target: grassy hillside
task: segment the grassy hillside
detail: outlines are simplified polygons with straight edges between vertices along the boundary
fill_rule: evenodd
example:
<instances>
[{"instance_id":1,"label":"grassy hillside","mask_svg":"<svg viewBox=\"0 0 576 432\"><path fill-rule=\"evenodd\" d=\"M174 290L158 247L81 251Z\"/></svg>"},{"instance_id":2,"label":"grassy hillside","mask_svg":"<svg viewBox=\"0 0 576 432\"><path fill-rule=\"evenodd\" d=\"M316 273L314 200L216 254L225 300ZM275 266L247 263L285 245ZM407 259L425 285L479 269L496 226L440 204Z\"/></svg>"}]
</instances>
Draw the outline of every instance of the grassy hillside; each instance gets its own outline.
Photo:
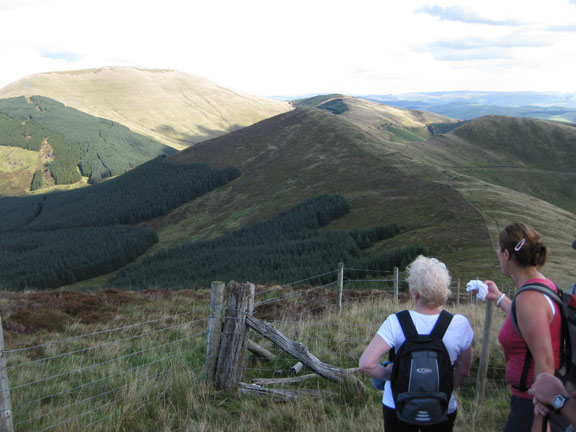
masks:
<instances>
[{"instance_id":1,"label":"grassy hillside","mask_svg":"<svg viewBox=\"0 0 576 432\"><path fill-rule=\"evenodd\" d=\"M216 167L235 165L244 173L240 179L225 187L148 224L158 231L160 240L156 248L171 247L188 241L213 238L237 228L265 220L305 199L326 193L343 195L351 205L351 212L330 224L326 229L356 229L396 222L404 228L401 234L388 241L380 242L371 249L372 253L411 244L418 244L428 248L462 271L473 261L476 269L491 267L496 259L492 256L490 240L481 216L471 205L449 186L419 178L407 172L406 167L419 168L417 164L380 140L349 122L324 110L310 109L298 109L216 139L202 143L169 158L177 163L190 163L204 161ZM477 258L487 254L489 258L482 264Z\"/></svg>"},{"instance_id":2,"label":"grassy hillside","mask_svg":"<svg viewBox=\"0 0 576 432\"><path fill-rule=\"evenodd\" d=\"M371 116L368 105L362 111L353 99L338 101L330 109L300 108L217 138L200 143L169 158L170 162L186 166L200 162L220 170L233 165L243 174L235 181L151 218L141 218L143 227L153 229L159 241L146 252L147 258L162 250L169 258L190 253L189 244L226 237L239 229L266 221L308 199L328 194L342 196L350 206L350 212L321 228L321 232L363 230L395 223L401 227L400 233L393 237L377 241L361 252L364 256L373 256L397 248L416 245L445 261L456 276L464 281L475 277L503 280L494 251L497 232L507 223L517 220L528 222L541 231L554 252L547 268L558 283L565 283L576 277L569 245L576 236L576 223L572 213L494 180L474 174L473 170L484 169L487 174L495 176L493 166L502 167L502 160L517 158L515 170L524 170L528 178L541 171L545 177L549 166L542 163L546 158L538 152L544 149L554 165L569 157L573 128L550 123L527 120L489 118L465 124L444 135L437 135L429 141L403 143L386 140L376 127L385 115L380 111ZM426 125L431 119L422 114L400 111L394 120L397 126L415 124ZM263 239L260 251L269 256L268 244L273 239ZM346 111L337 108L341 102L346 104ZM321 105L334 99L317 100ZM125 183L130 189L130 179L126 177Z\"/></svg>"},{"instance_id":3,"label":"grassy hillside","mask_svg":"<svg viewBox=\"0 0 576 432\"><path fill-rule=\"evenodd\" d=\"M42 73L29 76L0 89L0 98L40 95L57 100L68 106L98 117L109 119L122 124L134 131L148 136L167 145L180 149L200 141L215 137L252 124L269 117L291 110L290 104L249 95L228 89L202 78L172 70L155 70L113 67L77 71Z\"/></svg>"},{"instance_id":4,"label":"grassy hillside","mask_svg":"<svg viewBox=\"0 0 576 432\"><path fill-rule=\"evenodd\" d=\"M14 422L17 430L51 429L109 431L136 431L181 430L247 432L258 430L281 431L382 431L381 393L373 388L368 377L359 372L353 374L366 384L366 391L360 394L355 386L341 386L316 377L298 383L264 384L263 388L296 392L297 398L256 397L237 393L216 391L206 384L204 373L210 294L209 290L170 292L156 289L143 292L122 292L114 289L94 292L62 291L42 293L1 293L0 306L4 325ZM301 343L322 361L343 368L356 367L361 354L387 315L410 304L402 302L396 307L389 294L380 289L355 291L345 288L342 311L337 310L337 292L331 289L309 290L304 287L282 290L260 285L257 289L258 301L265 295L270 304L255 309L255 316L269 320L286 336ZM475 379L481 348L485 308L480 304L449 305L449 311L466 315L474 330L473 365L469 376L457 393L459 409L455 430L469 432L489 432L502 430L508 409L509 394L504 381L504 357L495 337L505 314L494 314L487 390L481 404L475 401ZM265 361L248 352L243 382L286 375L296 360L251 331L251 338L278 356L274 361ZM312 373L306 368L299 375ZM322 397L314 397L320 389Z\"/></svg>"},{"instance_id":5,"label":"grassy hillside","mask_svg":"<svg viewBox=\"0 0 576 432\"><path fill-rule=\"evenodd\" d=\"M547 270L562 284L576 278L570 244L576 236L576 223L572 214L547 202L460 172L451 162L458 153L455 148L438 153L436 143L456 136L456 132L421 143L393 143L360 128L327 110L298 109L220 138L207 141L170 158L180 163L204 161L219 167L234 164L245 174L238 181L150 223L159 232L159 243L152 249L160 249L196 240L213 238L240 227L264 220L304 199L323 193L341 194L351 203L351 213L330 224L329 229L349 229L370 227L378 224L396 222L406 228L399 236L372 247L373 252L397 246L417 243L447 262L460 278L491 277L503 280L494 252L497 233L506 224L516 220L524 221L533 225L542 232L553 251ZM468 144L470 159L483 154L476 145ZM500 163L507 153L493 150L492 158ZM561 127L560 133L552 123L551 134L570 133ZM518 129L519 135L529 129Z\"/></svg>"},{"instance_id":6,"label":"grassy hillside","mask_svg":"<svg viewBox=\"0 0 576 432\"><path fill-rule=\"evenodd\" d=\"M412 144L408 152L426 163L431 163L516 191L525 193L546 201L571 212L576 212L576 190L573 186L576 175L576 169L573 165L573 156L576 152L576 127L534 119L524 119L508 117L489 116L473 120L445 135L435 137L425 144Z\"/></svg>"},{"instance_id":7,"label":"grassy hillside","mask_svg":"<svg viewBox=\"0 0 576 432\"><path fill-rule=\"evenodd\" d=\"M314 107L338 115L379 138L394 142L401 143L419 141L425 141L436 133L438 128L448 125L457 125L457 120L429 112L414 110L409 110L388 106L362 99L343 95L334 94L321 96L295 101L294 105L300 107Z\"/></svg>"},{"instance_id":8,"label":"grassy hillside","mask_svg":"<svg viewBox=\"0 0 576 432\"><path fill-rule=\"evenodd\" d=\"M0 145L0 197L15 195L30 189L32 178L38 166L38 152L27 150L20 148Z\"/></svg>"}]
</instances>

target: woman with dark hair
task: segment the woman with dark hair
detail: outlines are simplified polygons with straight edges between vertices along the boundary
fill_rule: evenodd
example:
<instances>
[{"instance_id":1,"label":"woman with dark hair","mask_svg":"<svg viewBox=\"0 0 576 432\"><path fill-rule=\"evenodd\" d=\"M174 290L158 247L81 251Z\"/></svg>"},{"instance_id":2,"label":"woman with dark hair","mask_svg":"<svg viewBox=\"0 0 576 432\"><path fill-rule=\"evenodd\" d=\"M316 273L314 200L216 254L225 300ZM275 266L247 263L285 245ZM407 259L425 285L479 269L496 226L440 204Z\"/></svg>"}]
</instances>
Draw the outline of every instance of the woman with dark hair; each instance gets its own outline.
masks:
<instances>
[{"instance_id":1,"label":"woman with dark hair","mask_svg":"<svg viewBox=\"0 0 576 432\"><path fill-rule=\"evenodd\" d=\"M534 414L534 404L528 390L534 381L534 376L544 372L554 374L554 370L560 366L561 324L561 315L557 304L546 295L538 291L528 290L518 294L515 298L516 319L521 335L515 329L510 312L513 301L501 292L493 281L485 281L488 287L486 300L494 301L496 306L506 313L507 317L497 337L503 348L506 360L506 377L510 385L512 395L509 414L505 428L505 432L542 431L543 417ZM512 278L517 290L531 284L543 284L557 292L555 283L543 275L540 270L545 263L549 254L548 248L544 245L540 234L532 228L521 223L511 223L500 232L497 254L503 273ZM552 431L564 430L559 419L551 419Z\"/></svg>"}]
</instances>

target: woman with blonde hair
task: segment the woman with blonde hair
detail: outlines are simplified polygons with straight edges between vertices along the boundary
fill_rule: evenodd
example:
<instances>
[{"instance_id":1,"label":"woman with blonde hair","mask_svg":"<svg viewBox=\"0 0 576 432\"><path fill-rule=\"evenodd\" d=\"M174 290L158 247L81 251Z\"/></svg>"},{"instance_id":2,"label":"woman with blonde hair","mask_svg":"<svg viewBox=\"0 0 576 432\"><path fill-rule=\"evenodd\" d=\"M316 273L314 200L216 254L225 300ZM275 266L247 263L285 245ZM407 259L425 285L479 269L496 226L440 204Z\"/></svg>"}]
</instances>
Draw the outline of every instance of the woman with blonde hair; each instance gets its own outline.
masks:
<instances>
[{"instance_id":1,"label":"woman with blonde hair","mask_svg":"<svg viewBox=\"0 0 576 432\"><path fill-rule=\"evenodd\" d=\"M453 393L449 398L447 413L447 419L439 423L425 426L408 423L399 419L396 411L395 398L390 381L392 376L393 364L385 366L379 362L393 347L396 353L407 340L397 314L391 314L384 322L360 358L359 366L362 371L376 380L386 380L383 397L384 430L389 431L452 431L457 411L457 405ZM408 314L418 334L427 335L431 333L443 312L442 309L450 294L450 275L445 265L437 259L419 256L407 267L409 289L414 308L398 314ZM453 315L445 332L442 341L449 355L453 371L454 389L460 384L469 371L471 360L471 348L473 337L473 331L467 319L461 315Z\"/></svg>"},{"instance_id":2,"label":"woman with blonde hair","mask_svg":"<svg viewBox=\"0 0 576 432\"><path fill-rule=\"evenodd\" d=\"M512 300L499 290L495 282L487 280L486 300L494 301L496 306L508 315L497 337L503 348L506 360L506 377L512 393L509 414L505 428L505 432L542 431L543 417L534 416L533 400L528 390L534 382L534 376L543 373L554 374L554 370L560 366L561 340L561 315L558 305L543 293L532 290L524 291L515 296L516 318L520 334L516 331L510 313L512 304ZM548 258L549 250L536 230L522 223L512 223L504 228L499 234L499 245L497 254L503 273L511 277L515 284L517 290L532 284L542 284L557 292L555 283L543 275L540 270ZM552 431L564 430L565 426L560 419L551 418Z\"/></svg>"}]
</instances>

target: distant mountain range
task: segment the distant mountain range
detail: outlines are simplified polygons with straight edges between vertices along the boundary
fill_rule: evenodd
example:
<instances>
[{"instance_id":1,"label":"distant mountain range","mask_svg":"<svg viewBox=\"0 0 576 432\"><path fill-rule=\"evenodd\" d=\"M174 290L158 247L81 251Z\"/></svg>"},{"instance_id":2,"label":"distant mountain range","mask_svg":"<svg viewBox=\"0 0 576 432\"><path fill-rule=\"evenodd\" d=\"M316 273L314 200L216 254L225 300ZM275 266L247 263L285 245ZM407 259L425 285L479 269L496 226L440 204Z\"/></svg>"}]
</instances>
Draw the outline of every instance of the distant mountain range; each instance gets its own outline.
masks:
<instances>
[{"instance_id":1,"label":"distant mountain range","mask_svg":"<svg viewBox=\"0 0 576 432\"><path fill-rule=\"evenodd\" d=\"M159 212L118 222L138 226L138 255L146 254L146 263L154 263L155 272L176 275L186 263L187 245L228 236L238 230L271 220L303 202L327 195L346 202L347 210L330 219L317 215L327 223L319 225L320 237L310 237L310 241L329 242L331 233L350 232L356 239L378 226L396 224L401 228L396 234L351 251L360 259L412 246L446 262L454 276L464 281L478 277L505 281L494 252L498 230L515 219L536 226L553 252L544 272L563 286L576 277L575 257L570 245L576 235L576 194L573 187L576 171L571 165L576 149L576 127L537 119L491 116L464 121L422 110L409 110L335 93L281 104L278 112L245 127L219 131L216 137L196 142L184 150L118 176L115 180L93 187L88 199L82 191L63 192L61 197L34 197L37 201L17 197L0 199L0 216L10 217L18 231L3 226L5 239L22 238L40 228L39 220L52 221L51 213L41 214L46 205L58 212L59 223L66 227L67 212L60 203L72 202L70 209L82 209L81 200L99 203L106 209L107 198L100 191L114 191L115 202L131 202L137 198L139 208L157 207ZM182 192L176 190L181 167L186 174L199 164L213 176L225 175L225 181L213 182L193 199L185 192L189 184L203 184L201 180L189 176ZM114 270L121 268L123 286L127 286L139 272L139 257L134 264L114 263ZM155 88L153 78L166 79L161 71L145 71L146 88ZM13 251L33 249L34 242L7 241ZM226 105L226 99L216 99L218 92L203 96L207 105ZM114 250L123 249L120 238L136 238L136 233L120 231ZM74 232L80 238L89 238L89 226L83 225ZM124 115L135 125L138 117L130 111L127 101ZM312 275L317 269L303 261L300 271ZM262 244L260 266L270 262L267 250ZM145 180L157 186L157 179L170 178L171 182L151 188ZM108 275L103 273L93 284L107 284ZM174 118L165 112L177 131L179 118L174 111ZM190 275L171 283L185 287ZM98 246L105 237L105 228L99 228ZM174 105L181 106L180 93L174 92ZM258 256L259 244L251 245L251 255ZM99 109L112 111L101 97ZM153 130L145 118L140 129ZM170 205L164 205L162 199L174 195ZM231 271L223 271L218 277L226 279ZM271 283L275 269L268 267ZM106 84L93 84L93 88L105 88ZM219 252L206 259L218 260ZM125 102L118 100L110 105L119 106ZM78 210L70 211L79 221ZM26 217L19 218L20 211L26 211ZM233 240L241 243L241 234ZM110 230L120 230L115 224Z\"/></svg>"},{"instance_id":2,"label":"distant mountain range","mask_svg":"<svg viewBox=\"0 0 576 432\"><path fill-rule=\"evenodd\" d=\"M384 104L409 109L425 110L461 120L466 120L486 115L502 115L520 117L530 117L565 122L576 123L576 93L569 93L509 92L481 92L462 91L458 92L434 92L376 95L366 95L361 97Z\"/></svg>"}]
</instances>

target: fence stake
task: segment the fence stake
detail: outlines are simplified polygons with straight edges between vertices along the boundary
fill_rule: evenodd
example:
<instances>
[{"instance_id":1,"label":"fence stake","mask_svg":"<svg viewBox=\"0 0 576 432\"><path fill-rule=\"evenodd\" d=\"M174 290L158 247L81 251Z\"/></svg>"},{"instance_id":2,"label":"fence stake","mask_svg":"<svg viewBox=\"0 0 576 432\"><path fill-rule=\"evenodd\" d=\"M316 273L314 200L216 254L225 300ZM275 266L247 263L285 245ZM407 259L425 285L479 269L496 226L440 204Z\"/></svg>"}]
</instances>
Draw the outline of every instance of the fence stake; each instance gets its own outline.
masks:
<instances>
[{"instance_id":1,"label":"fence stake","mask_svg":"<svg viewBox=\"0 0 576 432\"><path fill-rule=\"evenodd\" d=\"M493 301L486 301L485 319L483 333L481 354L479 362L478 372L476 384L476 407L479 407L483 401L484 397L490 351L490 344L491 326L493 305Z\"/></svg>"},{"instance_id":2,"label":"fence stake","mask_svg":"<svg viewBox=\"0 0 576 432\"><path fill-rule=\"evenodd\" d=\"M395 305L399 305L399 271L398 267L394 267L394 301Z\"/></svg>"},{"instance_id":3,"label":"fence stake","mask_svg":"<svg viewBox=\"0 0 576 432\"><path fill-rule=\"evenodd\" d=\"M247 282L242 284L231 280L226 287L226 293L227 299L224 323L222 327L213 384L216 389L228 391L236 390L242 378L248 342L249 329L246 325L246 318L253 312L255 288L254 284Z\"/></svg>"},{"instance_id":4,"label":"fence stake","mask_svg":"<svg viewBox=\"0 0 576 432\"><path fill-rule=\"evenodd\" d=\"M460 306L460 293L461 281L462 280L458 279L457 288L457 306Z\"/></svg>"},{"instance_id":5,"label":"fence stake","mask_svg":"<svg viewBox=\"0 0 576 432\"><path fill-rule=\"evenodd\" d=\"M214 281L211 285L211 297L209 322L207 346L206 357L206 379L208 383L213 383L215 369L223 322L224 298L224 293L225 287L224 282Z\"/></svg>"},{"instance_id":6,"label":"fence stake","mask_svg":"<svg viewBox=\"0 0 576 432\"><path fill-rule=\"evenodd\" d=\"M1 315L0 317L0 431L13 432L13 422L11 406L10 393L6 365L6 360L2 324Z\"/></svg>"},{"instance_id":7,"label":"fence stake","mask_svg":"<svg viewBox=\"0 0 576 432\"><path fill-rule=\"evenodd\" d=\"M343 288L344 270L344 263L339 263L338 266L338 282L339 296L339 300L338 305L340 311L342 307Z\"/></svg>"}]
</instances>

